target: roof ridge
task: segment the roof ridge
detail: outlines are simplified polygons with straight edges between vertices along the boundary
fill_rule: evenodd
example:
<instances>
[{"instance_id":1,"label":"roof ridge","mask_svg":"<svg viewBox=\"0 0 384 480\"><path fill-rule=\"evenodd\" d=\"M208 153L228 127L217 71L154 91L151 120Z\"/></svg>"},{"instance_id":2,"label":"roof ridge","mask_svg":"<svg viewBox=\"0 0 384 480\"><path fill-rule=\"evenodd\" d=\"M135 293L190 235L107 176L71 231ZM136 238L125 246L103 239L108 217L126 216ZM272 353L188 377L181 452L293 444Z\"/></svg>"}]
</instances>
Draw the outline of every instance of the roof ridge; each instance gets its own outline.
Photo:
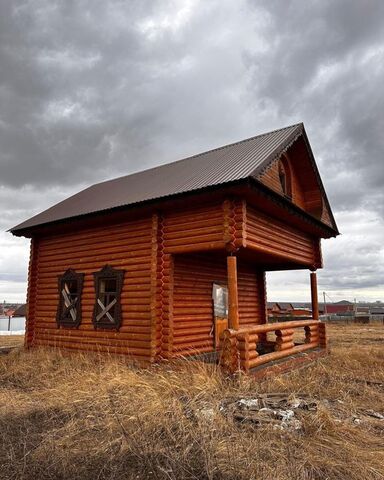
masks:
<instances>
[{"instance_id":1,"label":"roof ridge","mask_svg":"<svg viewBox=\"0 0 384 480\"><path fill-rule=\"evenodd\" d=\"M242 144L256 139L261 137L266 136L295 127L303 127L303 123L299 121L299 123L280 128L260 134L238 141L208 150L183 158L170 162L148 168L144 170L140 170L135 172L99 182L92 185L88 187L88 188L115 180L120 179L134 175L144 173L153 170L159 169L168 165L172 165L208 154L214 152L226 149L233 146Z\"/></svg>"}]
</instances>

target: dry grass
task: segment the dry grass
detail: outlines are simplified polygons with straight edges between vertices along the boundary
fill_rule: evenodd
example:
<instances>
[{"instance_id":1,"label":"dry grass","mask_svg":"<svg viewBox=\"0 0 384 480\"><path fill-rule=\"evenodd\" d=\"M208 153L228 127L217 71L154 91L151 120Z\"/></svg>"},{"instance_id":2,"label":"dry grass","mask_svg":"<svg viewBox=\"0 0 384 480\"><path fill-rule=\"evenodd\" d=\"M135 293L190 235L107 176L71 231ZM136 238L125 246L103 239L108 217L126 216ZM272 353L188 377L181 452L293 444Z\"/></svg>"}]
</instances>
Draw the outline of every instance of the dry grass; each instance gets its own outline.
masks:
<instances>
[{"instance_id":1,"label":"dry grass","mask_svg":"<svg viewBox=\"0 0 384 480\"><path fill-rule=\"evenodd\" d=\"M24 336L22 335L0 335L0 347L5 347L22 346L24 342Z\"/></svg>"},{"instance_id":2,"label":"dry grass","mask_svg":"<svg viewBox=\"0 0 384 480\"><path fill-rule=\"evenodd\" d=\"M148 370L138 370L115 358L78 355L69 356L50 351L14 351L6 356L0 356L0 479L7 479L251 479L297 480L328 479L369 480L384 478L383 422L363 415L367 409L383 412L384 352L384 326L354 326L330 327L332 355L304 369L260 383L244 377L230 381L223 378L214 368L187 362L182 367L165 365ZM222 399L248 397L261 392L308 393L322 402L317 412L307 416L301 432L283 431L240 424L221 414L219 406ZM211 415L201 415L201 409L210 409ZM359 425L353 421L354 416L363 419Z\"/></svg>"}]
</instances>

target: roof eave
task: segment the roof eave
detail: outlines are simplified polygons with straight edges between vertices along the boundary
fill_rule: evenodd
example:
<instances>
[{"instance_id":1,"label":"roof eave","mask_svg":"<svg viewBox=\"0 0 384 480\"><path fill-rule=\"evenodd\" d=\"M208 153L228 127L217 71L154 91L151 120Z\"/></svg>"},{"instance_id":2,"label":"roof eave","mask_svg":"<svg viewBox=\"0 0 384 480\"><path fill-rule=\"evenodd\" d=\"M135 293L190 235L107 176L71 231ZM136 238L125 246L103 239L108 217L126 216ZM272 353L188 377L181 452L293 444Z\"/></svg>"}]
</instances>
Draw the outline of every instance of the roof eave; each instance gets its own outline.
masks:
<instances>
[{"instance_id":1,"label":"roof eave","mask_svg":"<svg viewBox=\"0 0 384 480\"><path fill-rule=\"evenodd\" d=\"M8 230L8 232L12 233L14 236L31 238L35 233L43 228L52 227L58 225L62 225L68 222L91 218L100 215L137 208L141 208L172 200L182 198L189 195L196 195L208 192L209 191L217 191L223 188L229 188L243 185L247 183L248 179L246 177L228 182L192 190L164 196L128 204L121 205L102 210L95 211L56 220L24 228L19 228L15 227Z\"/></svg>"},{"instance_id":2,"label":"roof eave","mask_svg":"<svg viewBox=\"0 0 384 480\"><path fill-rule=\"evenodd\" d=\"M325 233L326 238L339 236L339 231L332 228L306 212L287 199L263 184L258 180L253 177L246 177L246 178L185 192L169 195L159 198L142 201L127 205L122 205L115 207L57 220L38 225L20 229L14 228L9 230L14 236L32 238L37 231L47 228L65 224L74 221L91 218L100 215L137 208L145 207L172 200L176 200L191 195L197 195L226 188L228 189L236 187L247 186L253 189L257 189L258 192L267 197L276 204L305 221L317 227Z\"/></svg>"}]
</instances>

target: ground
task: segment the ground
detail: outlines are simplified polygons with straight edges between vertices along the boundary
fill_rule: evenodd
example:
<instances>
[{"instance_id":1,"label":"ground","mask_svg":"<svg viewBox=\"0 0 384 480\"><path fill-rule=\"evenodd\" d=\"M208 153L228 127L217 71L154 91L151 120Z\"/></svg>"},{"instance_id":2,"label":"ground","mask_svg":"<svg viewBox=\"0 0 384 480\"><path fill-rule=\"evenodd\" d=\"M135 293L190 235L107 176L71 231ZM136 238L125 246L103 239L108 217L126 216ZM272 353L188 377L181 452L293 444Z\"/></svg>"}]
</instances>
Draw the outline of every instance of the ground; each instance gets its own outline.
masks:
<instances>
[{"instance_id":1,"label":"ground","mask_svg":"<svg viewBox=\"0 0 384 480\"><path fill-rule=\"evenodd\" d=\"M2 347L15 346L22 346L24 341L24 336L22 335L0 335L0 348Z\"/></svg>"},{"instance_id":2,"label":"ground","mask_svg":"<svg viewBox=\"0 0 384 480\"><path fill-rule=\"evenodd\" d=\"M384 325L330 326L330 355L307 367L260 383L246 376L226 379L214 368L190 362L158 366L148 370L138 369L119 359L39 350L25 351L16 349L7 355L0 355L0 478L5 479L229 479L298 480L349 479L369 480L384 479L384 422L379 415L384 413ZM276 393L291 400L305 398L315 402L316 408L304 412L300 418L300 428L277 428L275 423L261 424L236 418L226 405L254 399L266 393ZM0 336L0 346L18 342L22 346L22 338Z\"/></svg>"}]
</instances>

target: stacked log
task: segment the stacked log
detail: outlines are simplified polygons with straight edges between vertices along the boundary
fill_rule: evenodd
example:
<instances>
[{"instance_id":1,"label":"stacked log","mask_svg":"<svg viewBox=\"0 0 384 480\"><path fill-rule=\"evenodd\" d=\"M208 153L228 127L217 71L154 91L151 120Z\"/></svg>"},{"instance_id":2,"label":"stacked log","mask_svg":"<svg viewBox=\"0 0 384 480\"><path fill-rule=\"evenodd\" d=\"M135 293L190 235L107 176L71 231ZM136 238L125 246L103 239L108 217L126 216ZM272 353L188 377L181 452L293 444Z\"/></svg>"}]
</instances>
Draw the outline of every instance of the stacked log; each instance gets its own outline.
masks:
<instances>
[{"instance_id":1,"label":"stacked log","mask_svg":"<svg viewBox=\"0 0 384 480\"><path fill-rule=\"evenodd\" d=\"M279 351L288 350L294 347L293 337L294 333L294 329L278 329L274 331L277 338L276 337L275 351Z\"/></svg>"},{"instance_id":2,"label":"stacked log","mask_svg":"<svg viewBox=\"0 0 384 480\"><path fill-rule=\"evenodd\" d=\"M222 352L220 364L225 371L231 373L237 371L239 367L246 372L261 365L295 354L315 348L320 344L320 346L326 345L325 328L321 322L301 320L303 321L282 322L275 324L269 324L250 326L244 326L237 330L226 330L223 335L221 344L222 348ZM270 353L259 355L256 349L257 343L261 335L265 334L270 331L274 331L276 336L275 351ZM294 328L306 328L306 336L309 341L302 345L295 345L293 340Z\"/></svg>"},{"instance_id":3,"label":"stacked log","mask_svg":"<svg viewBox=\"0 0 384 480\"><path fill-rule=\"evenodd\" d=\"M236 252L239 247L246 247L246 205L245 201L239 200L233 200L226 199L223 203L222 207L223 209L223 215L224 239L226 246L226 250L229 252Z\"/></svg>"},{"instance_id":4,"label":"stacked log","mask_svg":"<svg viewBox=\"0 0 384 480\"><path fill-rule=\"evenodd\" d=\"M319 324L317 325L313 325L307 326L304 328L305 332L305 343L308 344L318 344L319 342Z\"/></svg>"},{"instance_id":5,"label":"stacked log","mask_svg":"<svg viewBox=\"0 0 384 480\"><path fill-rule=\"evenodd\" d=\"M38 239L31 239L30 248L30 254L28 274L27 308L26 320L26 330L24 343L26 348L32 346L35 333L35 314L36 292L37 275L38 265L37 261L38 259Z\"/></svg>"},{"instance_id":6,"label":"stacked log","mask_svg":"<svg viewBox=\"0 0 384 480\"><path fill-rule=\"evenodd\" d=\"M240 362L240 366L243 371L248 372L251 367L250 366L253 360L258 357L258 353L256 349L258 340L258 335L254 333L244 332L246 333L240 333L237 335L239 355Z\"/></svg>"},{"instance_id":7,"label":"stacked log","mask_svg":"<svg viewBox=\"0 0 384 480\"><path fill-rule=\"evenodd\" d=\"M223 371L227 373L232 374L239 370L239 357L238 348L237 331L227 329L223 333L221 337L220 360L220 365Z\"/></svg>"},{"instance_id":8,"label":"stacked log","mask_svg":"<svg viewBox=\"0 0 384 480\"><path fill-rule=\"evenodd\" d=\"M227 275L225 257L192 254L190 255L178 255L174 257L173 321L173 356L182 356L207 352L214 350L214 342L212 288L213 283L227 284ZM254 271L253 266L239 259L237 271L238 277L239 326L256 326L266 320L260 313L265 307L259 294L259 286L263 286L261 273Z\"/></svg>"},{"instance_id":9,"label":"stacked log","mask_svg":"<svg viewBox=\"0 0 384 480\"><path fill-rule=\"evenodd\" d=\"M316 262L316 256L314 250L314 244L311 236L293 227L288 226L282 222L263 213L248 205L247 208L246 242L248 247L254 250L270 255L279 257L284 261L289 259L312 267Z\"/></svg>"},{"instance_id":10,"label":"stacked log","mask_svg":"<svg viewBox=\"0 0 384 480\"><path fill-rule=\"evenodd\" d=\"M218 204L179 211L164 214L164 224L163 228L164 242L164 253L171 254L189 253L219 249L223 249L225 246L223 231L223 215L222 206L219 202Z\"/></svg>"},{"instance_id":11,"label":"stacked log","mask_svg":"<svg viewBox=\"0 0 384 480\"><path fill-rule=\"evenodd\" d=\"M150 282L153 269L154 249L152 242L155 227L153 218L148 216L137 220L127 221L106 227L100 226L39 238L32 256L29 298L30 303L28 323L28 343L33 339L33 345L58 347L76 350L96 351L123 354L134 357L144 362L148 362L153 358L154 316L152 298L154 285ZM117 269L125 270L123 287L121 294L122 323L118 332L112 329L95 329L92 321L95 299L94 273L102 269L107 264ZM84 285L82 295L82 321L78 328L58 328L56 318L59 296L57 278L69 268L84 274Z\"/></svg>"},{"instance_id":12,"label":"stacked log","mask_svg":"<svg viewBox=\"0 0 384 480\"><path fill-rule=\"evenodd\" d=\"M327 344L326 327L325 323L321 322L318 326L319 342L320 347L325 348L327 348Z\"/></svg>"}]
</instances>

